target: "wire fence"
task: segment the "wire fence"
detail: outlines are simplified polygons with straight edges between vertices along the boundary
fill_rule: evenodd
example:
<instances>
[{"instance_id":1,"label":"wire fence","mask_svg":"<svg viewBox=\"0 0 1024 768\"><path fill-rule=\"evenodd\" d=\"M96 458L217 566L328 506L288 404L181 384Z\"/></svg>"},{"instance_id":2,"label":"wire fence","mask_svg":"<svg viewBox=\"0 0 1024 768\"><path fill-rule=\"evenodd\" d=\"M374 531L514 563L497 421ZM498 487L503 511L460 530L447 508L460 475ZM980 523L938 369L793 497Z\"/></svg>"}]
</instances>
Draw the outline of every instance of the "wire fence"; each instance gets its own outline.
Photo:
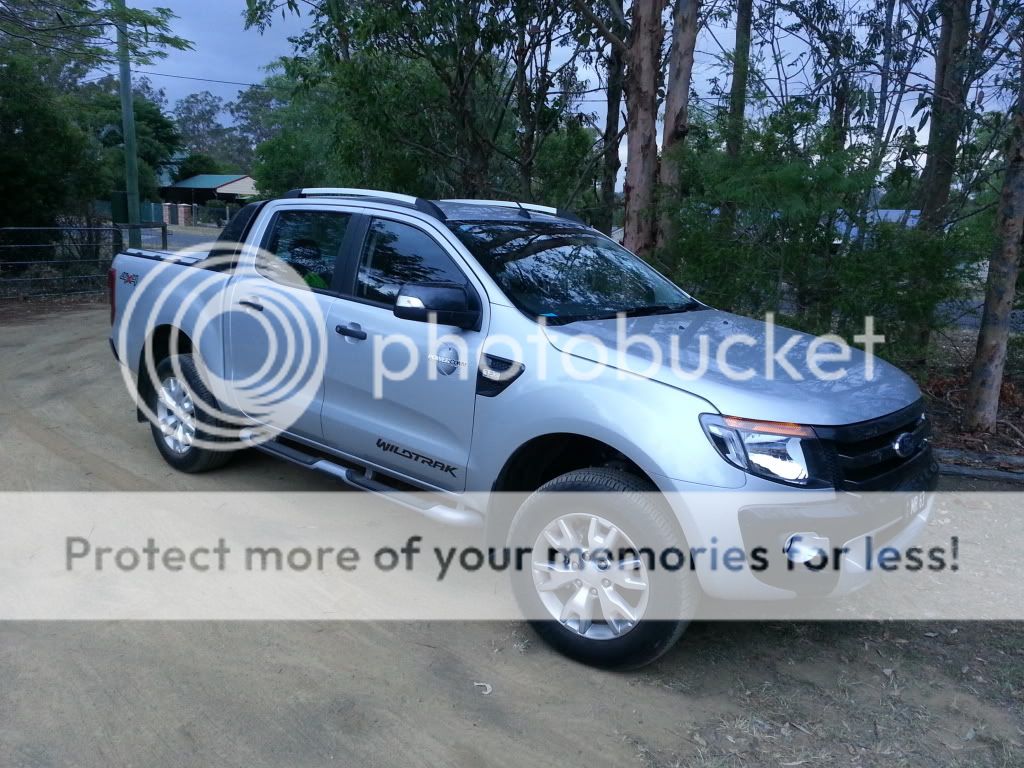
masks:
<instances>
[{"instance_id":1,"label":"wire fence","mask_svg":"<svg viewBox=\"0 0 1024 768\"><path fill-rule=\"evenodd\" d=\"M107 289L107 274L114 256L129 243L128 229L134 228L139 230L142 247L167 249L166 225L157 222L139 225L36 227L14 227L0 228L0 300L43 298L59 296L82 296L104 294Z\"/></svg>"},{"instance_id":2,"label":"wire fence","mask_svg":"<svg viewBox=\"0 0 1024 768\"><path fill-rule=\"evenodd\" d=\"M121 231L122 245L147 249L168 250L168 224L159 220L154 220L136 224L117 223L111 226ZM134 229L139 233L139 241L138 245L133 245L130 233Z\"/></svg>"}]
</instances>

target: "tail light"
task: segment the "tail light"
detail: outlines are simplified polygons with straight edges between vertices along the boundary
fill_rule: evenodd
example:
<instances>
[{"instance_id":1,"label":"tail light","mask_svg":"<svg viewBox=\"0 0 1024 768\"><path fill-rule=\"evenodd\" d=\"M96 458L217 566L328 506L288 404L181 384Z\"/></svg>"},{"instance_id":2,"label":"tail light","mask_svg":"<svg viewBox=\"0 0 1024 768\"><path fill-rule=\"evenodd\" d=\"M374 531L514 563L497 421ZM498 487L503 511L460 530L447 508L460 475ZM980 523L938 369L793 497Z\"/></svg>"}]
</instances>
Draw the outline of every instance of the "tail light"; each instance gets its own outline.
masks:
<instances>
[{"instance_id":1,"label":"tail light","mask_svg":"<svg viewBox=\"0 0 1024 768\"><path fill-rule=\"evenodd\" d=\"M112 266L108 271L107 279L108 295L110 306L110 322L112 326L115 320L116 310L116 271Z\"/></svg>"}]
</instances>

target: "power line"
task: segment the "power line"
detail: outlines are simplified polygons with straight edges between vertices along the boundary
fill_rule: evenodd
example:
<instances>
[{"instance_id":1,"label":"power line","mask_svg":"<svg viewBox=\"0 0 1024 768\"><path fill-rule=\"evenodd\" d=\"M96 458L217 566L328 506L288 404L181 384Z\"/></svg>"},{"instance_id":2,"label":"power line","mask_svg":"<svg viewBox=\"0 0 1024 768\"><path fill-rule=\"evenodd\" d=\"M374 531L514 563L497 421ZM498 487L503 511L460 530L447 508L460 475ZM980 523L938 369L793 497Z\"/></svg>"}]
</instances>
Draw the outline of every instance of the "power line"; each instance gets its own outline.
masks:
<instances>
[{"instance_id":1,"label":"power line","mask_svg":"<svg viewBox=\"0 0 1024 768\"><path fill-rule=\"evenodd\" d=\"M166 77L170 78L223 84L243 86L258 88L268 88L269 86L262 84L214 79L190 76L174 75L174 74L137 70L132 70L135 74L151 76Z\"/></svg>"},{"instance_id":2,"label":"power line","mask_svg":"<svg viewBox=\"0 0 1024 768\"><path fill-rule=\"evenodd\" d=\"M106 77L115 76L115 74L111 72L104 71L102 74L86 78L81 79L79 82L85 83L100 80Z\"/></svg>"},{"instance_id":3,"label":"power line","mask_svg":"<svg viewBox=\"0 0 1024 768\"><path fill-rule=\"evenodd\" d=\"M224 84L243 86L258 88L268 88L269 86L262 84L214 79L190 76L185 76L159 72L136 70L131 70L133 74L148 76L155 76L186 80ZM82 79L81 82L90 82L102 79L108 76L116 76L116 73L104 71L102 74Z\"/></svg>"}]
</instances>

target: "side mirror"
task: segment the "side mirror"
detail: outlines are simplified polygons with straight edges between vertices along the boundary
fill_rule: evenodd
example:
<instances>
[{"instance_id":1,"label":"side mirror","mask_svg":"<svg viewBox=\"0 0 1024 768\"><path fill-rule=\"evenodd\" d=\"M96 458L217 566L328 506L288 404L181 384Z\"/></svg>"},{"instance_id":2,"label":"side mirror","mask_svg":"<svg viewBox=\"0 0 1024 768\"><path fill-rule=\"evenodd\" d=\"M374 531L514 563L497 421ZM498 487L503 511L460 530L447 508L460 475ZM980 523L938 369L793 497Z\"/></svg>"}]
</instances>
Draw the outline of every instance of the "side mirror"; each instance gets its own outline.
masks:
<instances>
[{"instance_id":1,"label":"side mirror","mask_svg":"<svg viewBox=\"0 0 1024 768\"><path fill-rule=\"evenodd\" d=\"M397 318L421 322L435 322L442 325L449 325L470 330L479 330L481 313L476 301L471 301L470 295L465 286L453 283L406 283L397 294L393 311Z\"/></svg>"}]
</instances>

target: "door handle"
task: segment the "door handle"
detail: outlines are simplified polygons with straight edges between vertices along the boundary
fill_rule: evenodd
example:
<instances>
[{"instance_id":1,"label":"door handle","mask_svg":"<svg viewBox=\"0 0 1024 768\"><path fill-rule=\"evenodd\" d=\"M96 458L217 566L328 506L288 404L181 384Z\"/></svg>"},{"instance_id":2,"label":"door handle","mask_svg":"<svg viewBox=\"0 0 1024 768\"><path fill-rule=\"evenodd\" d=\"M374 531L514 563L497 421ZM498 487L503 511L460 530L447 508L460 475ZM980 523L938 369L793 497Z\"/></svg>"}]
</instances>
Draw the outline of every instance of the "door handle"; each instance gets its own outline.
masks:
<instances>
[{"instance_id":1,"label":"door handle","mask_svg":"<svg viewBox=\"0 0 1024 768\"><path fill-rule=\"evenodd\" d=\"M248 307L257 311L262 312L264 308L262 304L252 300L240 300L237 304Z\"/></svg>"},{"instance_id":2,"label":"door handle","mask_svg":"<svg viewBox=\"0 0 1024 768\"><path fill-rule=\"evenodd\" d=\"M358 327L348 327L340 325L335 326L335 332L341 335L359 340L365 340L367 337L367 333Z\"/></svg>"}]
</instances>

